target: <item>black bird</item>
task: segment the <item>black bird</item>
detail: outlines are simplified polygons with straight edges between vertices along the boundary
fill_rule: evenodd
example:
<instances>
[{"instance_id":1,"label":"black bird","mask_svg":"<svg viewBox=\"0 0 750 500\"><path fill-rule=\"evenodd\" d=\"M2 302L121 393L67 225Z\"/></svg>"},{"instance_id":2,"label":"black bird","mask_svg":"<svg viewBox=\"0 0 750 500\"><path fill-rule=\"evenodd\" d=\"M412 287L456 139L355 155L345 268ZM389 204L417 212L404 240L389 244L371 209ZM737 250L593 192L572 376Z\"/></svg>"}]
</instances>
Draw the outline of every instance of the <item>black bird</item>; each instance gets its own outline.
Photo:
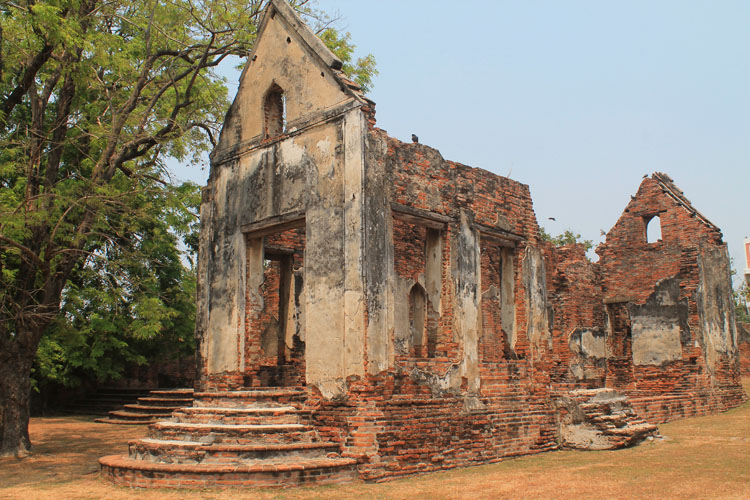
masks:
<instances>
[{"instance_id":1,"label":"black bird","mask_svg":"<svg viewBox=\"0 0 750 500\"><path fill-rule=\"evenodd\" d=\"M417 136L418 135L412 134L411 137L412 142L414 143L418 143L419 141L419 140Z\"/></svg>"},{"instance_id":2,"label":"black bird","mask_svg":"<svg viewBox=\"0 0 750 500\"><path fill-rule=\"evenodd\" d=\"M557 220L553 217L549 217L548 219L554 221L555 221Z\"/></svg>"}]
</instances>

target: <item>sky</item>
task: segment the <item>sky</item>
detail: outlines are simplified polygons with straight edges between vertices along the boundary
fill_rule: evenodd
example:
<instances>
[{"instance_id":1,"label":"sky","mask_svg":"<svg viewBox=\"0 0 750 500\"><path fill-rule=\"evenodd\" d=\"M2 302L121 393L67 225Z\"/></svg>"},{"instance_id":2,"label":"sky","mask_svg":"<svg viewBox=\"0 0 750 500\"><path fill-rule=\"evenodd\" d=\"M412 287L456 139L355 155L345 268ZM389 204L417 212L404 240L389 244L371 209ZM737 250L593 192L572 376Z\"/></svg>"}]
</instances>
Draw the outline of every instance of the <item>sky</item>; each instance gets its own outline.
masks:
<instances>
[{"instance_id":1,"label":"sky","mask_svg":"<svg viewBox=\"0 0 750 500\"><path fill-rule=\"evenodd\" d=\"M656 171L668 173L700 212L721 228L739 274L744 270L743 238L750 235L747 200L750 187L750 2L723 0L638 1L580 0L451 1L393 0L364 1L318 0L320 9L339 16L338 29L350 32L358 55L374 54L379 72L369 97L377 103L377 126L405 142L415 133L423 143L438 149L446 159L485 169L529 185L538 222L552 235L570 229L597 244L615 223L645 175ZM177 176L205 183L208 171L177 169ZM230 81L230 92L236 91L236 82Z\"/></svg>"}]
</instances>

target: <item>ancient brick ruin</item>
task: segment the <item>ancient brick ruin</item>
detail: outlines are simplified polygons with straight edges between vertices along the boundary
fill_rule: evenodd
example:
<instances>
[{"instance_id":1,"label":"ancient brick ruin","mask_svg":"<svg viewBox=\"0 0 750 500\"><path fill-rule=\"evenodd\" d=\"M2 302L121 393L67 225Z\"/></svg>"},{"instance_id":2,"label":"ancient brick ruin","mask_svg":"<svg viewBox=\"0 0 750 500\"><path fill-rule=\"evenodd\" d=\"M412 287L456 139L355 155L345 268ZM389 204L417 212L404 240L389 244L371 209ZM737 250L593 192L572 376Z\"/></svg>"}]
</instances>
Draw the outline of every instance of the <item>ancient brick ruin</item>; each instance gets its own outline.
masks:
<instances>
[{"instance_id":1,"label":"ancient brick ruin","mask_svg":"<svg viewBox=\"0 0 750 500\"><path fill-rule=\"evenodd\" d=\"M528 185L444 159L437 150L421 144L401 142L375 126L374 105L340 71L341 63L281 0L271 0L215 152L201 210L198 318L200 373L194 404L151 426L151 437L131 443L129 457L103 457L103 473L116 483L143 486L267 485L383 478L482 463L569 446L596 449L630 445L655 432L655 424L682 417L712 413L742 404L737 336L730 296L729 258L719 229L698 213L665 173L647 176L598 251L599 262L590 262L579 245L558 248L541 240ZM661 222L661 238L647 241L647 225Z\"/></svg>"}]
</instances>

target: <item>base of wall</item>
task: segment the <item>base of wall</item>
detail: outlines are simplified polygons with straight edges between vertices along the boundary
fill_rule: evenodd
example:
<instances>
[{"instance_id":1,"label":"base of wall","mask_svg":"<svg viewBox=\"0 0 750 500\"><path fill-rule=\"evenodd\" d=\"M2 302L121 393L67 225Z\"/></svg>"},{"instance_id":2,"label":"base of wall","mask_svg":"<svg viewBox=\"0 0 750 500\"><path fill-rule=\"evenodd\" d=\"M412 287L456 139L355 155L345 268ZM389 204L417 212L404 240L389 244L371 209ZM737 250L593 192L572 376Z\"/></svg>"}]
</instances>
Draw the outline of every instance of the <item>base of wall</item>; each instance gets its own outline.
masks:
<instances>
[{"instance_id":1,"label":"base of wall","mask_svg":"<svg viewBox=\"0 0 750 500\"><path fill-rule=\"evenodd\" d=\"M632 406L635 410L644 420L658 424L680 419L714 414L726 411L739 406L749 399L742 386L717 389L713 391L703 390L687 391L653 395L646 395L640 394L636 391L624 391L629 397Z\"/></svg>"}]
</instances>

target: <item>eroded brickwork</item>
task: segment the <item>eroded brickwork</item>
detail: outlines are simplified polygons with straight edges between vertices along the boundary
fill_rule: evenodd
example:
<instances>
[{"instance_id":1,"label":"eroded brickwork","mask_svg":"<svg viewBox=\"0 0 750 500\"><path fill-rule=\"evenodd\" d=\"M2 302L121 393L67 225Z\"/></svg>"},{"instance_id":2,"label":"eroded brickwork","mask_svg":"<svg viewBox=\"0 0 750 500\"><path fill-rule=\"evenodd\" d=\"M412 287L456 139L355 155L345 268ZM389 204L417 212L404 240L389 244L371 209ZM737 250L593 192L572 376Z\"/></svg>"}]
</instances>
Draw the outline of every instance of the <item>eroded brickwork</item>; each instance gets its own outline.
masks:
<instances>
[{"instance_id":1,"label":"eroded brickwork","mask_svg":"<svg viewBox=\"0 0 750 500\"><path fill-rule=\"evenodd\" d=\"M601 439L598 446L629 446L655 430L630 413L626 421L643 426L613 431L612 411L624 392L638 415L651 423L719 411L738 405L747 397L741 389L738 338L731 309L728 258L720 231L697 211L664 173L648 176L598 250L599 262L590 262L580 246L557 247L541 240L528 185L443 158L437 150L421 144L401 142L375 127L374 106L340 70L342 64L281 0L270 0L250 59L212 160L211 176L202 203L197 325L201 377L197 399L206 409L184 414L182 423L203 422L202 411L223 423L210 428L194 425L201 452L227 453L228 468L254 475L258 466L242 461L253 439L286 440L284 454L319 436L329 449L310 464L300 459L290 483L316 476L337 480L339 471L371 480L487 462L562 447L560 416L595 422L600 433L623 438ZM158 470L163 471L190 445L166 444ZM136 449L132 461L108 461L114 478L125 468L141 472ZM574 410L605 394L612 406L581 415ZM281 425L261 428L236 425L261 419L259 412ZM661 222L661 237L649 243L647 225ZM238 446L229 451L209 441L222 435ZM291 471L288 459L267 464L268 470ZM190 465L211 477L219 472L201 463ZM276 123L281 103L289 123ZM137 472L135 485L148 476Z\"/></svg>"}]
</instances>

